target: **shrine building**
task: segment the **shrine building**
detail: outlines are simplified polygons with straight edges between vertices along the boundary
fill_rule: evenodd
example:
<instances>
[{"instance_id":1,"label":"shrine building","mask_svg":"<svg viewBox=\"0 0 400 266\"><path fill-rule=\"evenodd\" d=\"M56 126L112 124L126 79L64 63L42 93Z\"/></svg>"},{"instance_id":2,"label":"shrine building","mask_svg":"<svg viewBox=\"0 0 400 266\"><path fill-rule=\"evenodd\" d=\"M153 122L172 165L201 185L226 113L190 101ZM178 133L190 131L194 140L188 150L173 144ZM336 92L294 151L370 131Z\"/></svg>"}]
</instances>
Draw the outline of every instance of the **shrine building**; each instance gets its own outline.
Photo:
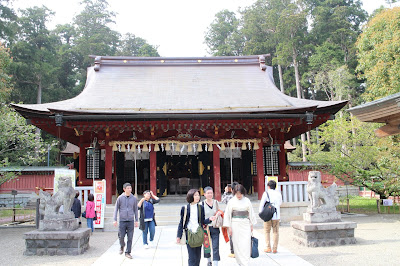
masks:
<instances>
[{"instance_id":1,"label":"shrine building","mask_svg":"<svg viewBox=\"0 0 400 266\"><path fill-rule=\"evenodd\" d=\"M94 56L94 65L88 68L85 89L77 96L67 100L41 104L13 104L12 106L32 124L53 135L80 147L77 186L91 186L94 179L105 179L107 183L107 204L112 203L112 195L121 194L124 182L132 183L133 192L141 193L149 189L163 195L175 194L193 188L213 187L216 199L220 199L225 186L233 181L243 184L250 194L264 190L264 175L277 176L280 181L288 181L286 170L287 163L284 147L284 142L324 123L345 105L347 101L319 101L295 98L285 95L275 86L271 67L265 65L265 55L249 56L185 58L159 57L154 58ZM258 193L259 199L263 193Z\"/></svg>"}]
</instances>

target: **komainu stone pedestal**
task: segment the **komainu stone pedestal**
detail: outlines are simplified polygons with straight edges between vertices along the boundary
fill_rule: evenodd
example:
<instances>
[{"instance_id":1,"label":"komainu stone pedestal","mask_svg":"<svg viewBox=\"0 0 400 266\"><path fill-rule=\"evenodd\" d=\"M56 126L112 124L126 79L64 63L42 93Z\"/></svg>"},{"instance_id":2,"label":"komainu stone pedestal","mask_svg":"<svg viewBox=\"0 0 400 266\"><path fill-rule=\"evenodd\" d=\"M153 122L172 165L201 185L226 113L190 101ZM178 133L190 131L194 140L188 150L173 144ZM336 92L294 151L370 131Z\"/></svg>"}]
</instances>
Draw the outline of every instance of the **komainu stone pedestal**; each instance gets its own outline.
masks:
<instances>
[{"instance_id":1,"label":"komainu stone pedestal","mask_svg":"<svg viewBox=\"0 0 400 266\"><path fill-rule=\"evenodd\" d=\"M291 225L294 230L294 240L301 245L309 247L321 247L339 245L355 244L356 240L354 236L354 230L358 225L354 222L333 222L315 223L311 223L303 221L292 221Z\"/></svg>"},{"instance_id":2,"label":"komainu stone pedestal","mask_svg":"<svg viewBox=\"0 0 400 266\"><path fill-rule=\"evenodd\" d=\"M69 218L71 219L53 219L41 220L39 224L39 230L48 231L72 231L78 229L79 227L78 219L74 218Z\"/></svg>"},{"instance_id":3,"label":"komainu stone pedestal","mask_svg":"<svg viewBox=\"0 0 400 266\"><path fill-rule=\"evenodd\" d=\"M89 228L80 228L73 231L42 231L36 230L25 233L24 236L26 247L24 254L29 256L32 255L77 255L84 253L89 247L89 240L91 229Z\"/></svg>"}]
</instances>

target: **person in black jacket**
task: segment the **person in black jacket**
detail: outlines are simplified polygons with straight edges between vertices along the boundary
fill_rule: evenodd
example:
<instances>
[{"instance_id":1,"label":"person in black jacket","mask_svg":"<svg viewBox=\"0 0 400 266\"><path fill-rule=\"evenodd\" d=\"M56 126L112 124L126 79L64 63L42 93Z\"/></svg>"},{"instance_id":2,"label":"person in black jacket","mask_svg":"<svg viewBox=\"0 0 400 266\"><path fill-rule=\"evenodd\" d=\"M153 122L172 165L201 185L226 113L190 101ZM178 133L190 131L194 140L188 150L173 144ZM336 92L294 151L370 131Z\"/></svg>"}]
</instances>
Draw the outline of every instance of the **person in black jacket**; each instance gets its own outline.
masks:
<instances>
[{"instance_id":1,"label":"person in black jacket","mask_svg":"<svg viewBox=\"0 0 400 266\"><path fill-rule=\"evenodd\" d=\"M71 210L74 214L76 216L74 217L79 219L79 223L81 226L80 216L81 218L81 202L78 198L80 194L79 191L76 191L76 193L73 204L71 208Z\"/></svg>"},{"instance_id":2,"label":"person in black jacket","mask_svg":"<svg viewBox=\"0 0 400 266\"><path fill-rule=\"evenodd\" d=\"M139 222L139 229L143 231L142 236L143 240L143 244L146 249L150 247L154 246L153 243L155 232L156 220L155 222L154 208L153 204L159 203L160 199L154 195L152 191L146 190L143 194L144 197L139 201L138 206L140 215ZM150 233L150 245L148 244L147 237L149 231Z\"/></svg>"},{"instance_id":3,"label":"person in black jacket","mask_svg":"<svg viewBox=\"0 0 400 266\"><path fill-rule=\"evenodd\" d=\"M187 232L189 230L196 232L198 227L211 223L211 222L217 218L215 216L211 216L209 219L205 219L204 208L201 204L198 204L200 200L200 193L198 189L190 189L187 194L186 200L189 204L182 206L180 215L181 215L180 221L177 232L177 243L179 244L182 237L183 231ZM186 244L188 252L188 266L199 266L201 258L201 250L202 246L193 248ZM186 219L184 222L185 207L187 211L186 214Z\"/></svg>"}]
</instances>

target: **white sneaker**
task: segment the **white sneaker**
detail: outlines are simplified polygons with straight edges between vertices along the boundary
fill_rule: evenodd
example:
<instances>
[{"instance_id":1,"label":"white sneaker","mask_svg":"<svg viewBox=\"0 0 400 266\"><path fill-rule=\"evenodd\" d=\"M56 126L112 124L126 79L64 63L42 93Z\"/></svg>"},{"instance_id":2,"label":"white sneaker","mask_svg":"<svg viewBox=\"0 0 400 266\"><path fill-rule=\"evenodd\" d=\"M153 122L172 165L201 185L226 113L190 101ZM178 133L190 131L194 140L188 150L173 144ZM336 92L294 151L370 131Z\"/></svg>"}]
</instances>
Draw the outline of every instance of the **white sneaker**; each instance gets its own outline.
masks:
<instances>
[{"instance_id":1,"label":"white sneaker","mask_svg":"<svg viewBox=\"0 0 400 266\"><path fill-rule=\"evenodd\" d=\"M147 244L145 244L144 247L145 249L149 249L149 245Z\"/></svg>"}]
</instances>

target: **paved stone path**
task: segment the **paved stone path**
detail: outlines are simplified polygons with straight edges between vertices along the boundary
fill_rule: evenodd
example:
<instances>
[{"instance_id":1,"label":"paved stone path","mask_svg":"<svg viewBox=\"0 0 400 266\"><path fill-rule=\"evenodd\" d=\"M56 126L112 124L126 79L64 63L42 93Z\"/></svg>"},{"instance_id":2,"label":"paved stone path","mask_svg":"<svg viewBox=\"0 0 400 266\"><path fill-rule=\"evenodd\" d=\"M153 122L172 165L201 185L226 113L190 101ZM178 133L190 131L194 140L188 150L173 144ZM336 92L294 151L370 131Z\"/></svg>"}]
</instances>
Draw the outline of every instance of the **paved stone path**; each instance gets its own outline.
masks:
<instances>
[{"instance_id":1,"label":"paved stone path","mask_svg":"<svg viewBox=\"0 0 400 266\"><path fill-rule=\"evenodd\" d=\"M123 255L119 255L119 241L117 240L102 256L97 259L93 265L97 266L104 265L144 265L148 266L171 265L187 265L188 254L186 246L182 246L175 244L177 226L157 226L154 242L154 247L147 249L143 248L142 237L142 231L135 228L132 247L132 260L127 258ZM266 265L277 266L293 265L300 266L308 266L312 264L295 255L283 247L279 246L277 254L267 254L263 252L265 245L263 234L261 230L254 230L254 236L259 239L259 249L260 257L251 260L249 265L260 266ZM221 234L220 239L220 252L221 260L218 266L229 266L237 265L236 260L228 257L230 252L229 247L229 243L225 243ZM206 265L206 259L202 258L200 265Z\"/></svg>"}]
</instances>

